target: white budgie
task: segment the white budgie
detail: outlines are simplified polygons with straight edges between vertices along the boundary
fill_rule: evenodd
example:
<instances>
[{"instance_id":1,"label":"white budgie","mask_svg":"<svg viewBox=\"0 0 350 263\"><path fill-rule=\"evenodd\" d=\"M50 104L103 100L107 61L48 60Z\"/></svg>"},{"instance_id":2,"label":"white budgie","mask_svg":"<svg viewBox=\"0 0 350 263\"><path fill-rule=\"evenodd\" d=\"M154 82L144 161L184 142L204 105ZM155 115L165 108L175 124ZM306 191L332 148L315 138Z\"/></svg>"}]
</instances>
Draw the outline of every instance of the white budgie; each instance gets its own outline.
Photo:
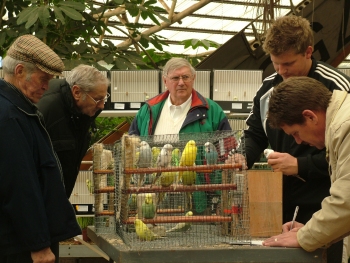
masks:
<instances>
[{"instance_id":1,"label":"white budgie","mask_svg":"<svg viewBox=\"0 0 350 263\"><path fill-rule=\"evenodd\" d=\"M151 148L147 142L145 141L141 141L139 151L137 162L136 164L138 168L147 168L151 167L152 163L152 152ZM145 175L144 173L140 173L139 175L138 182L138 189L143 183L143 179Z\"/></svg>"},{"instance_id":2,"label":"white budgie","mask_svg":"<svg viewBox=\"0 0 350 263\"><path fill-rule=\"evenodd\" d=\"M271 149L265 149L264 152L265 157L268 158L269 155L273 152L275 151Z\"/></svg>"},{"instance_id":3,"label":"white budgie","mask_svg":"<svg viewBox=\"0 0 350 263\"><path fill-rule=\"evenodd\" d=\"M163 167L161 168L169 167L171 166L172 154L173 146L170 144L165 144L162 148L157 158L156 165L158 167ZM155 178L153 181L152 185L156 183L156 182L159 178L161 176L161 172L157 173Z\"/></svg>"}]
</instances>

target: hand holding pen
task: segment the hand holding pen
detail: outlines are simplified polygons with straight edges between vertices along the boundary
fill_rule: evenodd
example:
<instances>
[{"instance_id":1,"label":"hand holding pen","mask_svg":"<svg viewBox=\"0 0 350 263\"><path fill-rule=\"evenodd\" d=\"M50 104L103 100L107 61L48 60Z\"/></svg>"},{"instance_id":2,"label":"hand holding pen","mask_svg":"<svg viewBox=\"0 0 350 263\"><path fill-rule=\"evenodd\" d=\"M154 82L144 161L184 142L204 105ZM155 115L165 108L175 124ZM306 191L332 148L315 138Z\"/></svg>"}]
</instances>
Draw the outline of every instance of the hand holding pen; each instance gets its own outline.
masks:
<instances>
[{"instance_id":1,"label":"hand holding pen","mask_svg":"<svg viewBox=\"0 0 350 263\"><path fill-rule=\"evenodd\" d=\"M296 218L299 208L299 206L296 206L292 221L291 223L290 230L293 229Z\"/></svg>"},{"instance_id":2,"label":"hand holding pen","mask_svg":"<svg viewBox=\"0 0 350 263\"><path fill-rule=\"evenodd\" d=\"M299 228L300 228L304 226L305 225L296 221L297 213L298 215L299 206L296 206L295 211L293 216L292 221L286 223L282 225L282 233L289 232L289 231L293 231L292 229L294 228L296 232Z\"/></svg>"}]
</instances>

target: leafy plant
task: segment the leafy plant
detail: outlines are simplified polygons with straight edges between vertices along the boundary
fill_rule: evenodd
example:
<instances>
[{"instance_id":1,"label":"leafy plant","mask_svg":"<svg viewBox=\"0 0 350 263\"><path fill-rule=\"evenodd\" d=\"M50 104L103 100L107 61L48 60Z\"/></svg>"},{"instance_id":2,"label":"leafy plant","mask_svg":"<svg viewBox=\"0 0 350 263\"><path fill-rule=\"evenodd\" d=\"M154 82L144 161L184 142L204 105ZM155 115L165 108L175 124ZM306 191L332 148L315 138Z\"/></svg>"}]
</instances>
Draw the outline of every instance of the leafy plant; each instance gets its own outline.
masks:
<instances>
[{"instance_id":1,"label":"leafy plant","mask_svg":"<svg viewBox=\"0 0 350 263\"><path fill-rule=\"evenodd\" d=\"M92 134L91 143L91 145L112 131L121 123L125 121L129 123L131 123L133 119L133 117L97 117L95 121L96 128L94 130Z\"/></svg>"},{"instance_id":2,"label":"leafy plant","mask_svg":"<svg viewBox=\"0 0 350 263\"><path fill-rule=\"evenodd\" d=\"M77 221L79 225L81 228L82 229L83 229L90 225L94 225L94 217L90 217L90 216L88 217L77 217Z\"/></svg>"}]
</instances>

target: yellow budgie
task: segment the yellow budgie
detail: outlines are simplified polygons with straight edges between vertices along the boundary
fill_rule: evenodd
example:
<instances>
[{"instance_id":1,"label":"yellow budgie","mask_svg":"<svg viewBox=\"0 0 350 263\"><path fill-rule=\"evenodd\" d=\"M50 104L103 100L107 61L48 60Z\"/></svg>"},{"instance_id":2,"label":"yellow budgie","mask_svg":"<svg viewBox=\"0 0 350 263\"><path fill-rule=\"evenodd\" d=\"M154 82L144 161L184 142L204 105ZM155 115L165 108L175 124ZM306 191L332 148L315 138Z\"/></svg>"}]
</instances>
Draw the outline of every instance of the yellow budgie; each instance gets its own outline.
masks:
<instances>
[{"instance_id":1,"label":"yellow budgie","mask_svg":"<svg viewBox=\"0 0 350 263\"><path fill-rule=\"evenodd\" d=\"M160 153L161 149L159 147L155 147L155 146L151 148L152 156L152 167L156 167L157 165L157 159Z\"/></svg>"},{"instance_id":2,"label":"yellow budgie","mask_svg":"<svg viewBox=\"0 0 350 263\"><path fill-rule=\"evenodd\" d=\"M158 238L160 238L161 237L151 231L147 226L147 225L143 223L140 219L135 219L134 223L137 236L142 240L150 241L154 240Z\"/></svg>"},{"instance_id":3,"label":"yellow budgie","mask_svg":"<svg viewBox=\"0 0 350 263\"><path fill-rule=\"evenodd\" d=\"M186 145L182 153L180 161L179 166L193 166L195 162L197 153L197 148L196 144L194 140L190 140Z\"/></svg>"},{"instance_id":4,"label":"yellow budgie","mask_svg":"<svg viewBox=\"0 0 350 263\"><path fill-rule=\"evenodd\" d=\"M189 140L191 141L188 141L182 153L181 158L179 164L179 166L194 166L195 164L196 157L197 153L197 148L196 144L194 140ZM184 172L180 171L178 181L181 180L183 173Z\"/></svg>"},{"instance_id":5,"label":"yellow budgie","mask_svg":"<svg viewBox=\"0 0 350 263\"><path fill-rule=\"evenodd\" d=\"M159 180L162 187L168 187L174 182L176 177L177 177L177 172L162 172L162 173ZM158 206L164 199L166 194L165 192L161 192L158 194L158 198L157 202Z\"/></svg>"},{"instance_id":6,"label":"yellow budgie","mask_svg":"<svg viewBox=\"0 0 350 263\"><path fill-rule=\"evenodd\" d=\"M195 184L196 176L196 172L194 171L184 171L182 174L182 181L183 185L193 185ZM192 192L187 192L186 194L187 198L187 202L188 202L186 206L191 210L192 210Z\"/></svg>"}]
</instances>

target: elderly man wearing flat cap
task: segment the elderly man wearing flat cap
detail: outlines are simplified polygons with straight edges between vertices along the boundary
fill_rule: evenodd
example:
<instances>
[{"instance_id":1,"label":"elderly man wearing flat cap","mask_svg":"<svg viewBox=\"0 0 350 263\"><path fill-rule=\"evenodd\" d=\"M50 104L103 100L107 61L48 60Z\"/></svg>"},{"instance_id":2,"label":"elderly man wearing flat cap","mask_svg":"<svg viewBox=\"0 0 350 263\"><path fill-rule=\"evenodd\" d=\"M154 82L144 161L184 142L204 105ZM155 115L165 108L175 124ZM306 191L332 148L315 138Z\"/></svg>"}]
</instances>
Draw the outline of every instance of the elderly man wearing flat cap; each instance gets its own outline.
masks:
<instances>
[{"instance_id":1,"label":"elderly man wearing flat cap","mask_svg":"<svg viewBox=\"0 0 350 263\"><path fill-rule=\"evenodd\" d=\"M77 223L73 209L66 196L62 180L61 168L44 125L41 115L35 105L41 98L48 87L48 82L55 75L60 75L64 68L63 62L50 48L36 37L31 35L23 35L16 39L9 49L3 61L3 67L4 79L0 79L0 200L0 262L13 263L11 262L32 263L44 262L48 263L59 262L59 242L75 236L81 233L80 227Z\"/></svg>"}]
</instances>

